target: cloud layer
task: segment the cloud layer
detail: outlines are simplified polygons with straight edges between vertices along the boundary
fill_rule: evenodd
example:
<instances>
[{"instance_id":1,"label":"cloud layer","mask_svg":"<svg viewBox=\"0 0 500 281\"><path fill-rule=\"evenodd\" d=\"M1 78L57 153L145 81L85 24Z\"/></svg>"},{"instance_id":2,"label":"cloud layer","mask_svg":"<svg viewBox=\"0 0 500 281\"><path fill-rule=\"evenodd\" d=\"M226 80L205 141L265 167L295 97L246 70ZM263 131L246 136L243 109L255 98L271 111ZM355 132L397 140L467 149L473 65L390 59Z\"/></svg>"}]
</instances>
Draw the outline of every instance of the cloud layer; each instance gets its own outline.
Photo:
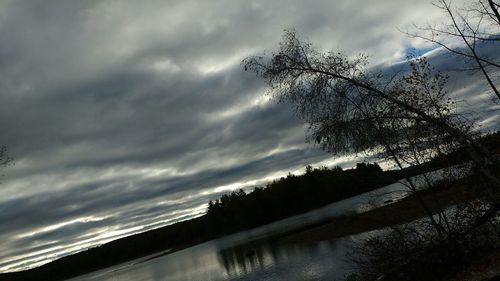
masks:
<instances>
[{"instance_id":1,"label":"cloud layer","mask_svg":"<svg viewBox=\"0 0 500 281\"><path fill-rule=\"evenodd\" d=\"M7 169L0 191L0 271L16 270L37 265L58 257L120 237L192 217L203 212L207 201L235 188L256 186L309 164L322 163L352 165L353 159L335 158L304 142L305 126L286 104L278 104L267 95L263 83L252 74L241 70L240 61L248 55L272 52L277 46L283 29L293 27L306 39L323 49L340 49L350 54L366 52L385 70L403 58L407 49L417 44L397 31L421 20L440 21L440 13L426 2L385 0L375 2L331 1L124 1L3 1L0 5L0 127L2 131L0 143L8 146L10 154L16 158L16 166ZM470 91L481 92L485 89L476 77L465 84L454 83L454 88L466 97ZM436 55L434 61L443 69L455 64L443 56ZM486 125L496 126L498 121L483 119ZM498 112L498 107L489 107L494 114Z\"/></svg>"}]
</instances>

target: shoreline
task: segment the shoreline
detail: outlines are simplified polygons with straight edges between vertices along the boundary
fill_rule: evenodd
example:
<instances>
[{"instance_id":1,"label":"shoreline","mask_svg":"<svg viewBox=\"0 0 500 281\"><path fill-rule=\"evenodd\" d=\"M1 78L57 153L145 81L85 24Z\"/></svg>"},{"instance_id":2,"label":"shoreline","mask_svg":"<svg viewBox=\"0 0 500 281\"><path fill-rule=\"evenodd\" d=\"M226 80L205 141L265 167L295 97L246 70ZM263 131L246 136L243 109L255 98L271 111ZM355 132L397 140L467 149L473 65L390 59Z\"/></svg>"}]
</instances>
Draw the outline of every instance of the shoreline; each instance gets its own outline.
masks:
<instances>
[{"instance_id":1,"label":"shoreline","mask_svg":"<svg viewBox=\"0 0 500 281\"><path fill-rule=\"evenodd\" d=\"M368 211L352 215L335 217L319 224L306 227L286 234L277 238L277 243L299 243L316 242L324 240L331 240L351 235L358 234L391 226L410 222L422 218L426 216L426 212L420 204L417 196L421 195L426 202L434 202L428 206L433 213L437 213L441 208L445 208L474 199L469 196L464 185L454 185L434 191L419 191L418 194L412 194L397 201Z\"/></svg>"}]
</instances>

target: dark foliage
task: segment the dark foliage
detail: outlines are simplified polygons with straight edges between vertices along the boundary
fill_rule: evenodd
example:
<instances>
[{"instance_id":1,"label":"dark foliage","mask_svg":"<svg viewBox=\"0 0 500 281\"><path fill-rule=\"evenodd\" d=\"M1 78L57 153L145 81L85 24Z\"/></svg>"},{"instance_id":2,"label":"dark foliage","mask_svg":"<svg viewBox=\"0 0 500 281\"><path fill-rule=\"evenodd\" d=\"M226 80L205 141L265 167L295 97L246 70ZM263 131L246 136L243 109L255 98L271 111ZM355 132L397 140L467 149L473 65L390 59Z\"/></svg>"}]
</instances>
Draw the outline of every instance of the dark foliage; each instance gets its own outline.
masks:
<instances>
[{"instance_id":1,"label":"dark foliage","mask_svg":"<svg viewBox=\"0 0 500 281\"><path fill-rule=\"evenodd\" d=\"M224 195L218 200L210 201L208 205L207 218L210 223L210 227L231 232L237 230L241 230L271 222L276 220L307 211L312 209L393 183L393 179L387 176L377 164L358 163L356 169L344 170L338 167L330 169L326 167L313 169L310 165L306 167L306 174L299 176L290 174L286 177L276 180L264 187L257 187L251 192L247 194L242 190L237 191Z\"/></svg>"},{"instance_id":2,"label":"dark foliage","mask_svg":"<svg viewBox=\"0 0 500 281\"><path fill-rule=\"evenodd\" d=\"M411 280L427 280L432 281L449 280L458 273L462 272L482 258L494 254L500 250L500 221L498 216L490 217L486 222L476 225L477 218L486 212L491 211L491 206L481 201L477 200L458 205L451 215L456 217L450 226L454 236L442 240L429 228L428 221L425 220L395 227L387 233L370 239L357 250L354 261L360 265L361 270L348 278L349 281L362 281L376 280L380 281Z\"/></svg>"}]
</instances>

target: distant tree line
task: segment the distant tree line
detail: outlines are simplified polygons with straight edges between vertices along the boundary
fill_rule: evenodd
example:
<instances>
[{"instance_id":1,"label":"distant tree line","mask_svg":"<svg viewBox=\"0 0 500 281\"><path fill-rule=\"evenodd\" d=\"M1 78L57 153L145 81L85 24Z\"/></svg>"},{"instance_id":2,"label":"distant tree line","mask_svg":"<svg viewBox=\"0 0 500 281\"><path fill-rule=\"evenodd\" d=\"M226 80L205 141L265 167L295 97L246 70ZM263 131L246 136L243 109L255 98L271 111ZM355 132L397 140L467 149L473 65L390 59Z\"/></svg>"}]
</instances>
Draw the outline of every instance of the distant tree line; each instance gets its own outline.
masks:
<instances>
[{"instance_id":1,"label":"distant tree line","mask_svg":"<svg viewBox=\"0 0 500 281\"><path fill-rule=\"evenodd\" d=\"M305 174L299 175L289 174L268 184L264 187L255 187L252 192L247 193L241 189L225 195L214 201L208 203L207 215L208 227L215 231L231 232L250 228L294 215L372 190L395 182L395 180L382 170L378 164L358 163L355 169L344 170L339 167L330 168L326 167L314 168L308 164Z\"/></svg>"}]
</instances>

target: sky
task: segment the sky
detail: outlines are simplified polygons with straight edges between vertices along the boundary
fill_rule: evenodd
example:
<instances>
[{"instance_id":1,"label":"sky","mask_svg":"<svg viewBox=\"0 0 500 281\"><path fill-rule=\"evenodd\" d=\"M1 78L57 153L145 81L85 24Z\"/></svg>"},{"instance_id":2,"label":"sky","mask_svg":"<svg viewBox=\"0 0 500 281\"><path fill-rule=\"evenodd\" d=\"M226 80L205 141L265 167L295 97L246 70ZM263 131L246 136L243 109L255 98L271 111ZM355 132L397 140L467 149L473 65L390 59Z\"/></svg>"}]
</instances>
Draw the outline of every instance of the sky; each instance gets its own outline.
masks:
<instances>
[{"instance_id":1,"label":"sky","mask_svg":"<svg viewBox=\"0 0 500 281\"><path fill-rule=\"evenodd\" d=\"M232 190L262 185L289 172L300 173L305 165L339 165L350 168L358 159L340 155L330 155L304 140L308 128L286 103L277 103L258 77L242 69L241 60L251 55L270 54L277 48L284 29L295 28L301 37L323 50L340 50L349 55L364 53L369 55L373 65L385 71L398 67L412 49L418 54L428 52L437 67L446 71L460 62L429 45L408 37L401 32L416 23L439 23L446 19L429 1L401 0L355 1L350 0L270 1L259 0L175 1L113 1L2 0L0 4L0 144L7 146L9 155L15 158L15 165L3 169L0 187L0 272L24 269L128 235L159 227L202 214L208 201ZM489 102L491 95L477 76L455 72L451 90L468 106L480 113L482 129L487 130L498 125L499 106Z\"/></svg>"}]
</instances>

